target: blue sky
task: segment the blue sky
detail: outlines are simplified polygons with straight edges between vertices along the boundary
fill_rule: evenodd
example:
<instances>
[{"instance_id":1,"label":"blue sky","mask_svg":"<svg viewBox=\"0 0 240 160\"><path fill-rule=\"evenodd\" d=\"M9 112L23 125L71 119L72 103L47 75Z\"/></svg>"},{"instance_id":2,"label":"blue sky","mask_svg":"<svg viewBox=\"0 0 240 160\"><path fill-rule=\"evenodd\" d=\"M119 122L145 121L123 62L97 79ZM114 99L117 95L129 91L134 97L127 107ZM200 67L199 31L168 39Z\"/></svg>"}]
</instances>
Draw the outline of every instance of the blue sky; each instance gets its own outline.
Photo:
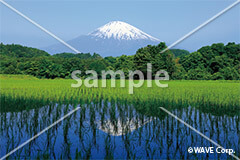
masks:
<instances>
[{"instance_id":1,"label":"blue sky","mask_svg":"<svg viewBox=\"0 0 240 160\"><path fill-rule=\"evenodd\" d=\"M87 0L48 0L24 0L4 0L8 3L41 25L61 38L66 41L77 37L78 36L87 34L97 28L111 21L118 20L126 22L159 39L166 42L169 45L226 7L235 1L229 0L155 0L125 0L121 1L115 0ZM39 48L58 43L55 39L45 33L0 3L0 16L1 20L0 31L0 41L6 44L15 43ZM224 42L222 43L233 42L240 43L240 4L232 9L198 32L182 42L177 47L193 51L205 45L210 45L213 43Z\"/></svg>"}]
</instances>

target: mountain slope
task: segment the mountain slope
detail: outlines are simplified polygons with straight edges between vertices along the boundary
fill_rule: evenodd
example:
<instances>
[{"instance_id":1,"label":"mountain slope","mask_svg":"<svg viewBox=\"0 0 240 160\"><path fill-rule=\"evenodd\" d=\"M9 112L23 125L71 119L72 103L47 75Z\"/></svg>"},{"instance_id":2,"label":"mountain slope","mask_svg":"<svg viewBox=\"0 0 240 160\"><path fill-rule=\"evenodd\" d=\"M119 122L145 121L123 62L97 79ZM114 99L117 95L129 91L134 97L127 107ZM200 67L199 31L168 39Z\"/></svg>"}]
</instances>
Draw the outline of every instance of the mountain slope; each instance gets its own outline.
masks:
<instances>
[{"instance_id":1,"label":"mountain slope","mask_svg":"<svg viewBox=\"0 0 240 160\"><path fill-rule=\"evenodd\" d=\"M114 22L109 22L109 23L97 29L88 35L95 37L106 39L110 39L111 38L119 40L144 40L161 41L156 38L153 37L134 27L124 22L118 21L112 21Z\"/></svg>"},{"instance_id":2,"label":"mountain slope","mask_svg":"<svg viewBox=\"0 0 240 160\"><path fill-rule=\"evenodd\" d=\"M86 53L88 52L93 53L95 52L99 54L104 57L107 56L119 56L123 54L131 55L135 53L138 48L143 47L149 44L157 44L161 41L136 28L124 22L118 21L113 21L95 30L87 35L83 35L76 38L66 42L68 43L80 51ZM63 52L74 52L65 46L61 44L57 44L44 48L42 48L52 54Z\"/></svg>"}]
</instances>

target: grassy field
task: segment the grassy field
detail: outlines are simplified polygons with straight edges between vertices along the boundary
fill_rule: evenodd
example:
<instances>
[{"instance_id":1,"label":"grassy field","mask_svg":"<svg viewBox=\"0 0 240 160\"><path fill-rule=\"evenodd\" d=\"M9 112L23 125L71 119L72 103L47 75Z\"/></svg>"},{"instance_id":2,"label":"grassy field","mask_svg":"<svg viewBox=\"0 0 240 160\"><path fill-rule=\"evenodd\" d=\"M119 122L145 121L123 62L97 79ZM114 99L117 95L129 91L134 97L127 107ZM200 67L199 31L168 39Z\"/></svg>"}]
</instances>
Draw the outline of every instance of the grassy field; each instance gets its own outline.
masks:
<instances>
[{"instance_id":1,"label":"grassy field","mask_svg":"<svg viewBox=\"0 0 240 160\"><path fill-rule=\"evenodd\" d=\"M163 106L168 107L180 107L189 106L189 105L203 109L209 112L213 111L222 114L239 114L240 106L240 102L239 98L240 92L240 85L239 81L166 81L163 83L168 83L168 88L159 88L153 83L153 88L147 88L146 80L142 87L138 88L134 88L134 94L128 94L128 80L126 83L126 87L123 88L119 87L119 81L116 82L117 86L116 88L110 88L110 81L107 81L107 87L105 88L97 87L99 88L87 88L83 86L76 88L72 88L71 84L77 82L70 79L66 80L62 79L56 79L52 80L46 79L38 79L30 76L6 75L1 75L0 78L1 100L1 110L9 110L18 108L21 109L26 109L34 107L39 107L53 103L77 105L81 104L102 103L103 99L106 102L112 102L142 106L142 109L146 109L146 106L157 107ZM99 81L100 85L101 81Z\"/></svg>"}]
</instances>

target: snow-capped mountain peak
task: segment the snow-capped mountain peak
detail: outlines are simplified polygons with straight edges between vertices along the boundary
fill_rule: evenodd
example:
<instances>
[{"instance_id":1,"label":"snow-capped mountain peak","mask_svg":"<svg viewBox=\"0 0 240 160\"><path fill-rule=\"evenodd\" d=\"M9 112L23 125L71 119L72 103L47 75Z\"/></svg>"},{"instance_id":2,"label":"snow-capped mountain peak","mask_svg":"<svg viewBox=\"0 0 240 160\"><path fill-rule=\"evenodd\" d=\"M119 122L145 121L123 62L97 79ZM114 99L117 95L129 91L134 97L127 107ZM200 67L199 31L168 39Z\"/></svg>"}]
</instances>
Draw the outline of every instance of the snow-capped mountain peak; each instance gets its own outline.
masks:
<instances>
[{"instance_id":1,"label":"snow-capped mountain peak","mask_svg":"<svg viewBox=\"0 0 240 160\"><path fill-rule=\"evenodd\" d=\"M160 41L160 40L151 36L137 28L131 25L124 22L118 21L112 21L90 33L88 35L96 37L105 39L109 39L113 38L119 40L147 40L156 41Z\"/></svg>"},{"instance_id":2,"label":"snow-capped mountain peak","mask_svg":"<svg viewBox=\"0 0 240 160\"><path fill-rule=\"evenodd\" d=\"M155 45L159 44L160 40L151 36L135 27L124 22L118 21L112 21L88 34L89 35L81 35L71 40L67 41L71 46L84 53L97 53L104 57L107 56L120 56L124 54L127 55L133 55L140 48L144 47L148 45ZM73 51L66 47L61 44L57 44L45 48L44 50L50 53L54 53L71 52Z\"/></svg>"}]
</instances>

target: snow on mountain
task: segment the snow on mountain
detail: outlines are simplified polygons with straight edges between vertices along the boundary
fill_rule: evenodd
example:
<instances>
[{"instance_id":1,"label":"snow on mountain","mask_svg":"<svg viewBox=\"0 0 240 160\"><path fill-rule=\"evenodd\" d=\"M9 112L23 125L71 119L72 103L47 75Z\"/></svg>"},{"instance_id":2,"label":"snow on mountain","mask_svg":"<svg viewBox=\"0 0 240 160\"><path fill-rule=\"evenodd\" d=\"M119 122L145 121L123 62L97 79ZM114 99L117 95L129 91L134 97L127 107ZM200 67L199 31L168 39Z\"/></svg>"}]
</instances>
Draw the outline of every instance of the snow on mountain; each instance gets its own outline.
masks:
<instances>
[{"instance_id":1,"label":"snow on mountain","mask_svg":"<svg viewBox=\"0 0 240 160\"><path fill-rule=\"evenodd\" d=\"M161 41L147 34L135 27L124 22L118 21L112 21L90 33L88 35L97 37L105 39L108 39L113 38L119 40L137 40L142 39L156 41Z\"/></svg>"},{"instance_id":2,"label":"snow on mountain","mask_svg":"<svg viewBox=\"0 0 240 160\"><path fill-rule=\"evenodd\" d=\"M83 53L97 53L104 57L107 56L120 56L124 54L127 55L131 55L135 54L138 49L145 46L150 45L156 45L161 41L158 39L153 37L131 25L124 22L118 21L112 21L88 34L89 35L83 35L71 40L66 42ZM43 48L41 48L51 54L61 53L64 52L68 52L72 53L74 52L62 44L58 42L58 44L53 45Z\"/></svg>"}]
</instances>

